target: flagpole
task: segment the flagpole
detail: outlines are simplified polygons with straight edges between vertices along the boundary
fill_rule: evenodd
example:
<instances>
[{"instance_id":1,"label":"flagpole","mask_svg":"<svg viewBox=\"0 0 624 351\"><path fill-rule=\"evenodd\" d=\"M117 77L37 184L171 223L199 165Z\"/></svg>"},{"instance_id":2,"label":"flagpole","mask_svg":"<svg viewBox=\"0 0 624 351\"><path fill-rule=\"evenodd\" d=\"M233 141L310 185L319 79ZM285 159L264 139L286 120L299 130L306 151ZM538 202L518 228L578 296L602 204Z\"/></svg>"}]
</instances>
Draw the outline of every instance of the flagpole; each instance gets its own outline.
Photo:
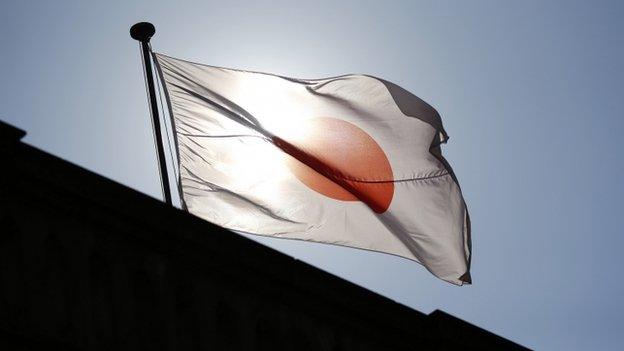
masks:
<instances>
[{"instance_id":1,"label":"flagpole","mask_svg":"<svg viewBox=\"0 0 624 351\"><path fill-rule=\"evenodd\" d=\"M161 178L162 189L165 201L168 205L172 205L171 193L164 152L156 94L154 80L152 72L152 66L149 42L155 32L155 28L151 23L145 22L141 22L133 25L130 29L130 36L141 43L141 49L143 60L144 73L146 78L149 98L150 102L150 110L152 115L156 146L159 163L159 171Z\"/></svg>"}]
</instances>

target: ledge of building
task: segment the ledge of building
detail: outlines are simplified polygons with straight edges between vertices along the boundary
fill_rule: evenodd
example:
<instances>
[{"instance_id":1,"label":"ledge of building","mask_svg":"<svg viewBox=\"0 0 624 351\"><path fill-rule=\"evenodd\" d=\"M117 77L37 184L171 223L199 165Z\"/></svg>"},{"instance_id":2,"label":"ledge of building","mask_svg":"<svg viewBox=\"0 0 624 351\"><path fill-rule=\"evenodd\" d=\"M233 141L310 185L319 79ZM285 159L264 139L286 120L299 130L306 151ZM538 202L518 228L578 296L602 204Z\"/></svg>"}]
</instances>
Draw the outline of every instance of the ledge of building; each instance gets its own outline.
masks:
<instances>
[{"instance_id":1,"label":"ledge of building","mask_svg":"<svg viewBox=\"0 0 624 351\"><path fill-rule=\"evenodd\" d=\"M397 330L408 335L416 329L429 330L440 338L447 339L454 344L461 339L484 338L506 347L521 347L495 335L440 311L435 311L428 316L361 287L232 232L202 220L179 209L170 207L158 200L21 142L25 132L0 121L0 138L18 143L7 152L5 148L0 148L0 161L11 168L11 172L2 172L0 179L3 191L2 198L17 198L24 196L43 202L54 208L59 208L74 217L110 226L112 234L119 221L124 225L123 235L172 260L179 260L207 272L218 271L225 275L247 280L250 284L258 283L258 289L266 294L288 294L273 287L295 292L314 305L326 305L367 323L382 323L391 325Z\"/></svg>"}]
</instances>

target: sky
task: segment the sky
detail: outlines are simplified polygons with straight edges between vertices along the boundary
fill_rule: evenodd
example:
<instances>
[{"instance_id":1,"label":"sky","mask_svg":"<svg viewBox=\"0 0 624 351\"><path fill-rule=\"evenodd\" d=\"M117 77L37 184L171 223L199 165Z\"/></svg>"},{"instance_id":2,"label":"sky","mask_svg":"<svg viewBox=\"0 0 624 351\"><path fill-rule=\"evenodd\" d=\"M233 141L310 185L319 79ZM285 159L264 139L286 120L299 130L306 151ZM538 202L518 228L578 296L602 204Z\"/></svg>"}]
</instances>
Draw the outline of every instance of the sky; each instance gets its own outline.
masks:
<instances>
[{"instance_id":1,"label":"sky","mask_svg":"<svg viewBox=\"0 0 624 351\"><path fill-rule=\"evenodd\" d=\"M301 78L329 77L348 73L367 73L397 83L432 104L441 114L450 139L443 149L459 179L471 214L473 246L472 271L473 285L458 287L437 279L416 263L392 256L332 246L275 239L253 239L427 314L437 308L526 346L542 350L617 349L621 343L624 307L622 211L624 159L618 136L624 127L624 20L624 4L617 1L429 1L272 1L268 2L208 1L1 1L0 8L0 119L28 131L25 142L152 196L160 197L160 185L138 44L128 36L129 26L140 21L154 22L157 32L151 42L155 51L206 64L266 72Z\"/></svg>"}]
</instances>

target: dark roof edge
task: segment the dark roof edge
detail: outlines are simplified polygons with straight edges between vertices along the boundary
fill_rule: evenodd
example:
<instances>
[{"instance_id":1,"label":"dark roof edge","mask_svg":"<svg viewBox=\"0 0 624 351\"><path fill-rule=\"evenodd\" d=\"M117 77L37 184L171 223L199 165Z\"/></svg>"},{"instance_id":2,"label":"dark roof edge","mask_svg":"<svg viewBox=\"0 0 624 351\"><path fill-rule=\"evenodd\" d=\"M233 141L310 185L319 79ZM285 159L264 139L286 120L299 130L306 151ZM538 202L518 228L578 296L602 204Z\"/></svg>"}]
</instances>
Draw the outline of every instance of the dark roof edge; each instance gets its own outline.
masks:
<instances>
[{"instance_id":1,"label":"dark roof edge","mask_svg":"<svg viewBox=\"0 0 624 351\"><path fill-rule=\"evenodd\" d=\"M488 338L492 336L501 341L505 339L439 310L427 315L379 294L266 246L203 220L179 209L170 207L159 200L20 141L27 133L0 120L0 140L10 140L16 142L19 156L21 166L30 171L28 175L48 186L62 190L67 195L84 201L115 215L123 220L130 221L145 229L129 233L159 250L176 254L185 241L194 245L187 245L197 251L222 251L230 254L233 259L256 272L266 275L275 280L280 280L300 291L306 291L362 317L391 321L396 327L407 330L420 327L444 329L446 325L468 325L472 331ZM82 181L68 184L68 179L78 178ZM193 252L186 251L185 257L194 256ZM307 279L297 279L301 272ZM256 259L260 259L263 265L259 268ZM0 158L4 158L3 152L0 147Z\"/></svg>"},{"instance_id":2,"label":"dark roof edge","mask_svg":"<svg viewBox=\"0 0 624 351\"><path fill-rule=\"evenodd\" d=\"M11 125L0 120L0 142L4 144L11 143L15 143L20 141L26 135L25 131Z\"/></svg>"}]
</instances>

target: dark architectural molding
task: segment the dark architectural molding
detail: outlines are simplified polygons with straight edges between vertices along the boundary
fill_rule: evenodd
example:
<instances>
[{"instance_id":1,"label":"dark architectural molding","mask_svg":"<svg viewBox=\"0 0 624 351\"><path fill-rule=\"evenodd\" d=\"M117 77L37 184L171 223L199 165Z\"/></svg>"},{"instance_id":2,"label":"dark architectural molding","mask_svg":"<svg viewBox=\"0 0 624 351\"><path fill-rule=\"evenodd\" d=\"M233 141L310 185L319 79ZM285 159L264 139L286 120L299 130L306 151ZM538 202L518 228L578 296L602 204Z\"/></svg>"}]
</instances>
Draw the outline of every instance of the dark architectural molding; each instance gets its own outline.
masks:
<instances>
[{"instance_id":1,"label":"dark architectural molding","mask_svg":"<svg viewBox=\"0 0 624 351\"><path fill-rule=\"evenodd\" d=\"M24 131L0 123L0 161L4 167L0 175L0 350L397 350L430 350L465 349L502 350L525 349L518 345L440 311L425 315L269 248L206 222L154 199L21 142Z\"/></svg>"}]
</instances>

